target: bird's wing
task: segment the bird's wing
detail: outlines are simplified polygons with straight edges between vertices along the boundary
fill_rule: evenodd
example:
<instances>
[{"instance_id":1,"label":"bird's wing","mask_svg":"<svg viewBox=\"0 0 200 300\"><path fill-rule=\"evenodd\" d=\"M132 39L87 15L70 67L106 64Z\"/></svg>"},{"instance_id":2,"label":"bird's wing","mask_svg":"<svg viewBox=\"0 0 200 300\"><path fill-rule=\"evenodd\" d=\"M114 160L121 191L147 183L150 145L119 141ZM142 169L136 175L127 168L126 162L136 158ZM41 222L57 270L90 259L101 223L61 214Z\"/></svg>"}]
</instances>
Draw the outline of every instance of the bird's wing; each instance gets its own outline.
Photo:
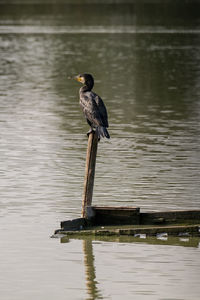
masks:
<instances>
[{"instance_id":1,"label":"bird's wing","mask_svg":"<svg viewBox=\"0 0 200 300\"><path fill-rule=\"evenodd\" d=\"M107 111L103 101L98 95L94 93L95 99L95 101L98 107L101 118L104 125L104 127L109 127L108 120Z\"/></svg>"},{"instance_id":2,"label":"bird's wing","mask_svg":"<svg viewBox=\"0 0 200 300\"><path fill-rule=\"evenodd\" d=\"M94 98L94 94L91 92L88 92L80 94L80 105L83 111L85 116L93 125L100 126L104 126L97 104Z\"/></svg>"}]
</instances>

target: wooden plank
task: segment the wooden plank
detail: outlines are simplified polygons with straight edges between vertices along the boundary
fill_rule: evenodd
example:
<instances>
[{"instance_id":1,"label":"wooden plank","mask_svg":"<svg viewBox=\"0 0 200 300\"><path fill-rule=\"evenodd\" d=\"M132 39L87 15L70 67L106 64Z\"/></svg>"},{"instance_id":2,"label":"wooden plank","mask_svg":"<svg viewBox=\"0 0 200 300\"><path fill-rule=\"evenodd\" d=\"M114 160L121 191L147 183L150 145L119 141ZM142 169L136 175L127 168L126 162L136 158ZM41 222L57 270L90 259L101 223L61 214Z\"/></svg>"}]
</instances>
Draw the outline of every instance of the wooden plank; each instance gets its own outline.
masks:
<instances>
[{"instance_id":1,"label":"wooden plank","mask_svg":"<svg viewBox=\"0 0 200 300\"><path fill-rule=\"evenodd\" d=\"M98 226L99 225L118 225L139 224L140 220L140 209L135 207L106 207L92 206L93 214L93 224Z\"/></svg>"},{"instance_id":2,"label":"wooden plank","mask_svg":"<svg viewBox=\"0 0 200 300\"><path fill-rule=\"evenodd\" d=\"M139 211L140 209L139 207L135 207L121 206L93 206L91 207L95 210L105 210L112 211L110 210L117 211Z\"/></svg>"},{"instance_id":3,"label":"wooden plank","mask_svg":"<svg viewBox=\"0 0 200 300\"><path fill-rule=\"evenodd\" d=\"M85 218L79 218L74 220L61 222L61 229L56 231L55 233L68 232L73 231L77 231L81 232L87 229L87 234L93 234L95 226L108 226L113 225L118 226L117 231L120 231L120 235L123 235L124 229L126 235L131 235L131 232L139 233L147 232L152 233L165 231L170 232L171 228L175 235L176 234L180 233L182 229L187 230L189 227L189 231L194 230L196 235L199 235L200 217L200 210L188 210L176 211L154 212L150 212L140 213L140 209L135 207L107 207L91 206L86 210L90 212L91 219ZM108 229L102 234L106 234L108 230L108 235L112 235L113 229ZM123 225L130 225L132 230L128 234L127 227L123 227ZM155 226L152 229L152 225L157 225Z\"/></svg>"},{"instance_id":4,"label":"wooden plank","mask_svg":"<svg viewBox=\"0 0 200 300\"><path fill-rule=\"evenodd\" d=\"M140 224L144 224L142 225L149 224L147 225L154 224L167 224L186 223L190 224L192 223L194 224L200 222L200 210L181 210L179 211L173 211L155 212L151 212L141 213L140 216Z\"/></svg>"},{"instance_id":5,"label":"wooden plank","mask_svg":"<svg viewBox=\"0 0 200 300\"><path fill-rule=\"evenodd\" d=\"M80 230L85 229L86 225L87 227L87 222L85 218L78 218L76 219L64 221L61 222L61 230L72 231L76 230Z\"/></svg>"},{"instance_id":6,"label":"wooden plank","mask_svg":"<svg viewBox=\"0 0 200 300\"><path fill-rule=\"evenodd\" d=\"M82 216L83 218L87 218L87 207L90 207L92 203L93 190L95 173L95 168L97 151L98 143L98 138L96 132L92 131L89 135L86 159L85 176L84 184L84 188L82 204Z\"/></svg>"}]
</instances>

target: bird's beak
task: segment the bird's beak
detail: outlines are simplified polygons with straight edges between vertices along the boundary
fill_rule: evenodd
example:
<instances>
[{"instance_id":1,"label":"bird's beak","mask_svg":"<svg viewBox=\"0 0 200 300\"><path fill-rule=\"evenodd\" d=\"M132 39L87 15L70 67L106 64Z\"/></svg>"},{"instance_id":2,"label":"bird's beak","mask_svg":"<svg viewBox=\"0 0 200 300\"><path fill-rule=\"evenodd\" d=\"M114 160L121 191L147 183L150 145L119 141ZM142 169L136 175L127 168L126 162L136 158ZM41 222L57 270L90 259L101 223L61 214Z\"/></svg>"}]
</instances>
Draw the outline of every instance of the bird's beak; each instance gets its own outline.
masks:
<instances>
[{"instance_id":1,"label":"bird's beak","mask_svg":"<svg viewBox=\"0 0 200 300\"><path fill-rule=\"evenodd\" d=\"M83 77L82 77L78 75L79 76L75 76L74 79L79 82L84 83L83 81Z\"/></svg>"}]
</instances>

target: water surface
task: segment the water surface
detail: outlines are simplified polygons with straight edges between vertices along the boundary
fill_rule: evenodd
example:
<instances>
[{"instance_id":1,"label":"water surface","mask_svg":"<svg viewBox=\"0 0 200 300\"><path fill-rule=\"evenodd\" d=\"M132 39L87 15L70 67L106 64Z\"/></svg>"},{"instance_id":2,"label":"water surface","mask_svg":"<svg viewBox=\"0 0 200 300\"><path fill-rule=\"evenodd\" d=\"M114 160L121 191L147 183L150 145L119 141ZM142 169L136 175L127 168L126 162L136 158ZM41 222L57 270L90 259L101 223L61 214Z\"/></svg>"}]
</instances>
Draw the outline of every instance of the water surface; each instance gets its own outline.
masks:
<instances>
[{"instance_id":1,"label":"water surface","mask_svg":"<svg viewBox=\"0 0 200 300\"><path fill-rule=\"evenodd\" d=\"M88 127L79 108L78 99L79 84L66 78L86 71L95 76L95 91L101 95L108 109L111 140L99 142L93 203L100 205L128 205L139 206L143 210L200 209L199 195L200 191L199 173L200 165L200 100L200 36L199 4L195 1L177 6L172 3L141 3L128 1L122 4L84 4L67 1L27 1L7 1L0 4L0 117L1 139L0 156L1 194L0 211L1 233L1 273L0 290L4 300L43 299L120 299L126 292L126 299L177 299L194 300L199 298L199 285L197 281L200 273L199 254L199 243L192 244L187 240L181 244L176 243L160 245L157 241L153 244L125 241L89 241L75 240L65 243L49 238L60 221L80 217L87 139L86 134ZM93 293L86 286L92 282ZM88 259L94 263L86 263Z\"/></svg>"}]
</instances>

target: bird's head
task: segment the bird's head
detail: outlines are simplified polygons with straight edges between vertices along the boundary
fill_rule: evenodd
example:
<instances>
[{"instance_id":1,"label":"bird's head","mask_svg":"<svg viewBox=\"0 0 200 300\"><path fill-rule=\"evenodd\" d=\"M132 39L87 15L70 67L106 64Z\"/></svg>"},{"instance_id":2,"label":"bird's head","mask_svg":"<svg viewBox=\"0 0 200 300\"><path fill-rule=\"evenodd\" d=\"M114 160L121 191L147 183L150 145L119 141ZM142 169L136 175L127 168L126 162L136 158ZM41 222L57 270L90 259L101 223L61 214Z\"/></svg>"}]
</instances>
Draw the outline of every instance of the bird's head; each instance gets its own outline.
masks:
<instances>
[{"instance_id":1,"label":"bird's head","mask_svg":"<svg viewBox=\"0 0 200 300\"><path fill-rule=\"evenodd\" d=\"M75 80L79 82L80 82L88 87L92 88L94 84L94 80L92 76L92 75L84 73L85 74L80 74L76 76L75 75Z\"/></svg>"}]
</instances>

